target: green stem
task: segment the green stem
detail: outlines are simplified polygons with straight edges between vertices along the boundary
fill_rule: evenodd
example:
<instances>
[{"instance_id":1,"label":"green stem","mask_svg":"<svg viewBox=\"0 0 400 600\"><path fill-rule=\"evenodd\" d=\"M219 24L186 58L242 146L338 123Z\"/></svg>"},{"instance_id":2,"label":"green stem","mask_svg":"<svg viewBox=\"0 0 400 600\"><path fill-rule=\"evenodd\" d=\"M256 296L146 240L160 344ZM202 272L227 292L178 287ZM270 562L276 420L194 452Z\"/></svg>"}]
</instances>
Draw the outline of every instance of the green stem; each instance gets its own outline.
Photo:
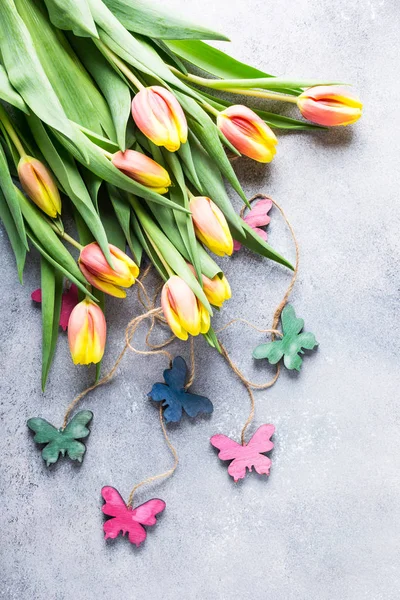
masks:
<instances>
[{"instance_id":1,"label":"green stem","mask_svg":"<svg viewBox=\"0 0 400 600\"><path fill-rule=\"evenodd\" d=\"M111 50L100 40L94 40L96 44L118 68L133 85L139 90L143 89L145 87L134 74L124 62Z\"/></svg>"},{"instance_id":2,"label":"green stem","mask_svg":"<svg viewBox=\"0 0 400 600\"><path fill-rule=\"evenodd\" d=\"M25 157L27 155L23 146L5 110L0 103L0 119L3 125L5 130L16 148L21 158Z\"/></svg>"},{"instance_id":3,"label":"green stem","mask_svg":"<svg viewBox=\"0 0 400 600\"><path fill-rule=\"evenodd\" d=\"M139 201L132 195L130 195L129 198L136 215L145 232L147 237L164 267L169 276L170 277L174 276L175 272L171 268L165 259L158 247L154 241L151 236L151 228L152 222L150 218L148 218ZM157 227L155 223L153 227Z\"/></svg>"},{"instance_id":4,"label":"green stem","mask_svg":"<svg viewBox=\"0 0 400 600\"><path fill-rule=\"evenodd\" d=\"M50 226L56 234L63 239L68 242L76 248L81 251L84 247L80 243L65 232L66 231L62 232L60 230L54 222L49 221Z\"/></svg>"},{"instance_id":5,"label":"green stem","mask_svg":"<svg viewBox=\"0 0 400 600\"><path fill-rule=\"evenodd\" d=\"M218 116L220 111L219 111L207 102L205 101L204 100L201 104L203 108L207 110L208 112L214 116Z\"/></svg>"},{"instance_id":6,"label":"green stem","mask_svg":"<svg viewBox=\"0 0 400 600\"><path fill-rule=\"evenodd\" d=\"M251 89L231 88L226 89L221 89L221 91L248 96L279 101L287 102L297 104L297 96L290 96L290 95L264 91L260 90Z\"/></svg>"},{"instance_id":7,"label":"green stem","mask_svg":"<svg viewBox=\"0 0 400 600\"><path fill-rule=\"evenodd\" d=\"M244 80L212 79L205 78L188 73L187 76L174 67L170 66L170 70L181 79L189 83L192 83L204 87L230 93L256 97L273 100L287 102L297 104L297 96L292 96L275 92L266 92L261 90L237 87L234 87ZM253 79L248 79L245 84L257 87L261 80ZM263 85L269 85L273 87L275 83L273 77L267 79L262 79ZM209 104L205 103L204 107L211 112Z\"/></svg>"}]
</instances>

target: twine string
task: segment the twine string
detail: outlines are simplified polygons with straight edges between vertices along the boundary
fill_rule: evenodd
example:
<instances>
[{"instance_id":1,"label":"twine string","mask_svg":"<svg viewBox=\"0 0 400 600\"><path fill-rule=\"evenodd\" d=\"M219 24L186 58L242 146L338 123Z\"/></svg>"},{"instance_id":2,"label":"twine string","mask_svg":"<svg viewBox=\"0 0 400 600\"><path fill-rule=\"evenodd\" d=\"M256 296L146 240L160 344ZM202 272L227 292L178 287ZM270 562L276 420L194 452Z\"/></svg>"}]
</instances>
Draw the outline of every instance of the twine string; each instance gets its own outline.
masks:
<instances>
[{"instance_id":1,"label":"twine string","mask_svg":"<svg viewBox=\"0 0 400 600\"><path fill-rule=\"evenodd\" d=\"M249 201L251 203L258 199L269 199L280 212L291 234L295 248L295 264L292 278L282 300L274 311L272 325L271 329L263 329L259 328L247 320L240 318L233 319L215 333L220 333L236 322L241 322L260 332L270 333L273 341L278 336L282 337L282 333L277 328L280 316L284 307L287 303L296 281L299 267L299 245L292 226L280 205L271 198L260 193L253 196ZM276 371L272 379L267 382L262 384L258 384L247 379L237 366L232 360L228 352L218 337L222 353L229 366L241 381L246 389L250 399L250 411L247 419L241 431L241 443L245 446L245 434L247 429L253 421L255 413L255 401L252 389L262 390L270 388L275 384L280 375L280 367L279 362L276 366ZM241 208L240 216L243 218L245 213L246 207Z\"/></svg>"},{"instance_id":2,"label":"twine string","mask_svg":"<svg viewBox=\"0 0 400 600\"><path fill-rule=\"evenodd\" d=\"M160 403L159 414L160 424L162 429L165 440L170 451L174 458L174 464L172 468L163 473L152 476L142 481L134 486L131 491L126 506L131 508L135 493L139 488L147 484L155 481L159 479L168 477L172 475L175 471L179 463L179 458L176 450L172 444L169 438L167 433L163 416L162 406Z\"/></svg>"},{"instance_id":3,"label":"twine string","mask_svg":"<svg viewBox=\"0 0 400 600\"><path fill-rule=\"evenodd\" d=\"M170 336L167 340L159 344L151 344L150 338L156 323L167 324L166 320L162 313L162 307L155 307L162 284L157 290L152 300L143 283L151 269L151 263L142 274L141 280L137 279L138 287L138 299L146 312L132 319L128 324L125 331L125 344L110 371L96 383L88 387L74 398L67 408L64 418L62 429L66 427L70 415L75 407L88 393L110 381L113 377L123 357L128 349L137 354L146 356L160 354L165 355L169 360L170 366L172 366L172 354L164 349L175 339L175 335ZM297 240L293 229L283 210L272 198L272 202L280 212L291 233L294 242L296 254L295 266L293 276L282 300L274 312L272 327L268 329L263 329L244 319L240 318L233 319L215 333L220 333L236 322L241 322L260 332L271 334L273 341L277 335L282 337L282 333L276 328L282 311L287 302L295 284L297 278L299 263L299 249ZM241 432L241 443L245 446L245 433L255 416L255 401L252 389L266 389L274 385L280 374L280 365L276 364L276 373L270 381L262 384L258 384L247 379L232 360L228 352L220 340L218 339L222 353L229 366L241 381L247 390L250 400L250 412ZM179 463L178 455L168 436L163 416L163 407L160 403L159 414L160 424L167 445L174 459L173 467L165 472L147 478L137 484L132 488L126 505L131 508L136 491L143 486L159 479L171 476L175 471ZM142 322L150 318L150 324L146 336L145 343L149 350L140 350L135 347L131 343L135 333ZM190 336L190 372L189 377L185 385L186 390L193 384L195 376L195 366L194 337ZM268 197L263 194L255 194L249 202ZM245 208L244 206L240 214L243 218Z\"/></svg>"}]
</instances>

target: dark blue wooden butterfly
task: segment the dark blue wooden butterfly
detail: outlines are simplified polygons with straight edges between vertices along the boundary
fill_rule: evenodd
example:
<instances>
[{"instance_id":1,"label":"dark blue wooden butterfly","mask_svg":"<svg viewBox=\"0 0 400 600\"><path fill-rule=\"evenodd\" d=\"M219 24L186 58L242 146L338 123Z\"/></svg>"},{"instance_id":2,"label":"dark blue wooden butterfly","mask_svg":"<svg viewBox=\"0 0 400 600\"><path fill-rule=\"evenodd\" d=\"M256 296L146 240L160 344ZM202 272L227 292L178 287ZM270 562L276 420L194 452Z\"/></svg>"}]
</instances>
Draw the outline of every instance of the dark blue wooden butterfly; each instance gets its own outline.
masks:
<instances>
[{"instance_id":1,"label":"dark blue wooden butterfly","mask_svg":"<svg viewBox=\"0 0 400 600\"><path fill-rule=\"evenodd\" d=\"M213 403L207 398L199 395L188 393L184 386L186 381L187 373L188 369L185 360L179 356L173 360L172 367L164 371L163 376L166 383L158 383L154 384L151 391L148 395L151 399L157 402L162 402L162 407L167 407L164 413L165 422L179 422L182 416L182 409L191 417L195 417L201 413L211 413L213 410Z\"/></svg>"}]
</instances>

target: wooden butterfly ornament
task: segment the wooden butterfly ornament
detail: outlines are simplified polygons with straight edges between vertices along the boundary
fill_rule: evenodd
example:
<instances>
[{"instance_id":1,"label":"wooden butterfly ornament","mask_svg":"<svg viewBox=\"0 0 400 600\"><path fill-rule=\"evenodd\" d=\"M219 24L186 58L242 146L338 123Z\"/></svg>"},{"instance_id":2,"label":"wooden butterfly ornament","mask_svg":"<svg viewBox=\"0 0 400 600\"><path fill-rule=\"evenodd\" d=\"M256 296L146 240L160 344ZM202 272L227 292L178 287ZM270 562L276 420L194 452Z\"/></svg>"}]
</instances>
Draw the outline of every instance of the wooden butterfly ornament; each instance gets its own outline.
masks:
<instances>
[{"instance_id":1,"label":"wooden butterfly ornament","mask_svg":"<svg viewBox=\"0 0 400 600\"><path fill-rule=\"evenodd\" d=\"M178 356L173 361L171 368L164 370L163 376L166 383L157 383L153 385L152 389L148 395L151 399L157 402L162 402L162 406L167 408L164 412L164 418L166 422L179 422L182 416L183 409L189 417L195 417L201 413L211 413L213 410L213 404L208 398L188 392L185 387L188 369L185 361L182 357Z\"/></svg>"},{"instance_id":2,"label":"wooden butterfly ornament","mask_svg":"<svg viewBox=\"0 0 400 600\"><path fill-rule=\"evenodd\" d=\"M102 496L105 501L102 510L105 515L113 517L104 523L103 528L105 535L105 539L109 538L114 539L122 532L123 537L127 532L130 543L138 547L146 538L147 534L144 525L151 526L156 524L156 516L164 510L166 506L165 501L158 499L152 499L135 508L126 505L118 491L114 488L109 486L104 486L101 491Z\"/></svg>"},{"instance_id":3,"label":"wooden butterfly ornament","mask_svg":"<svg viewBox=\"0 0 400 600\"><path fill-rule=\"evenodd\" d=\"M86 449L85 445L78 440L85 438L91 433L87 426L93 417L93 413L88 410L78 412L64 429L57 429L47 421L41 418L32 418L27 421L27 425L31 430L35 432L34 441L39 444L46 444L42 451L42 456L47 466L56 463L60 455L64 457L66 453L70 459L82 462Z\"/></svg>"},{"instance_id":4,"label":"wooden butterfly ornament","mask_svg":"<svg viewBox=\"0 0 400 600\"><path fill-rule=\"evenodd\" d=\"M222 460L232 460L228 468L229 475L232 476L235 482L245 477L246 473L246 468L251 472L253 467L257 473L262 474L269 475L271 464L271 460L262 453L272 450L274 444L270 439L276 430L273 424L264 424L259 427L248 443L242 445L222 434L218 434L211 437L210 441L212 445L220 451L218 457Z\"/></svg>"},{"instance_id":5,"label":"wooden butterfly ornament","mask_svg":"<svg viewBox=\"0 0 400 600\"><path fill-rule=\"evenodd\" d=\"M313 350L318 344L314 335L310 332L302 332L304 325L304 320L296 317L294 309L289 303L284 308L281 315L282 330L283 334L282 339L262 344L256 347L253 352L253 357L257 359L266 359L272 364L276 364L283 358L284 365L287 369L300 371L303 362L301 357L304 353L304 349L309 350Z\"/></svg>"}]
</instances>

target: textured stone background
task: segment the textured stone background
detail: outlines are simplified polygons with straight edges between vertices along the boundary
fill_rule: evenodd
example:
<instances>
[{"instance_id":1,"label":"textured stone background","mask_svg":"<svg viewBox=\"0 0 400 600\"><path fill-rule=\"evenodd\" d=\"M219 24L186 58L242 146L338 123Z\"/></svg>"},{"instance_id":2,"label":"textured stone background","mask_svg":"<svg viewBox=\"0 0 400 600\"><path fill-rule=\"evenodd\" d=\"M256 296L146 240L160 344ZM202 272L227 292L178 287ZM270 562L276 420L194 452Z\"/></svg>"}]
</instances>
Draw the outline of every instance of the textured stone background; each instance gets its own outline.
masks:
<instances>
[{"instance_id":1,"label":"textured stone background","mask_svg":"<svg viewBox=\"0 0 400 600\"><path fill-rule=\"evenodd\" d=\"M278 157L267 167L243 160L235 164L246 193L267 192L283 205L295 227L301 248L301 271L292 301L320 342L319 351L307 357L301 375L284 373L274 389L256 394L257 408L254 427L267 421L277 425L272 475L268 480L252 474L235 486L209 444L209 436L220 431L237 437L249 410L246 392L221 359L201 340L196 341L198 377L193 390L210 396L215 406L214 416L169 429L180 456L180 466L173 479L142 489L136 499L141 502L154 495L166 499L167 509L141 549L135 551L124 538L108 544L103 541L100 487L113 484L126 496L133 484L172 465L157 423L157 410L145 397L153 382L160 379L166 359L126 356L116 381L88 397L81 406L93 409L95 415L86 458L80 468L65 460L47 470L24 423L28 417L39 415L60 424L66 403L92 380L92 372L71 367L64 334L61 338L45 395L40 390L40 310L30 302L30 292L40 284L37 255L27 262L24 288L18 284L12 254L1 228L2 296L0 328L2 433L1 438L1 530L2 580L0 595L5 600L140 600L251 600L397 600L400 594L399 555L399 334L398 301L399 279L399 130L398 39L399 7L397 0L289 0L269 3L264 0L167 0L171 6L226 32L232 39L231 54L275 74L328 78L352 82L365 102L365 117L354 128L318 133L280 134ZM243 251L231 260L222 260L235 295L216 319L220 325L239 315L266 327L290 277L286 271ZM268 367L252 363L251 350L264 337L239 325L222 335L233 357L248 375L262 382L272 374ZM121 346L124 325L139 309L134 290L126 302L108 302L109 335L106 365L111 365ZM270 242L288 256L294 256L288 234L275 210L270 228ZM173 352L187 354L188 349L177 343Z\"/></svg>"}]
</instances>

